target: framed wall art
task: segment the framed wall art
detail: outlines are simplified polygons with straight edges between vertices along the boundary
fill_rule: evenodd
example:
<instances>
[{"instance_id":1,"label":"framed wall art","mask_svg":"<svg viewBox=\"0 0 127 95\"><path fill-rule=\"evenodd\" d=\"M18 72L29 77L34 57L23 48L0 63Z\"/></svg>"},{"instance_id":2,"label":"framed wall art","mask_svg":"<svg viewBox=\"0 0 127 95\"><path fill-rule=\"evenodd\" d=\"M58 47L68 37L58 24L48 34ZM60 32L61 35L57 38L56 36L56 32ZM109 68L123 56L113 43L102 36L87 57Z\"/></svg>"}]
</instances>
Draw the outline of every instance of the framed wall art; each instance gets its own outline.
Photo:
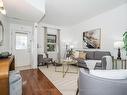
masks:
<instances>
[{"instance_id":1,"label":"framed wall art","mask_svg":"<svg viewBox=\"0 0 127 95\"><path fill-rule=\"evenodd\" d=\"M96 29L88 31L83 32L83 48L88 48L91 49L89 48L96 49L100 49L101 37L101 29L99 28L97 29Z\"/></svg>"}]
</instances>

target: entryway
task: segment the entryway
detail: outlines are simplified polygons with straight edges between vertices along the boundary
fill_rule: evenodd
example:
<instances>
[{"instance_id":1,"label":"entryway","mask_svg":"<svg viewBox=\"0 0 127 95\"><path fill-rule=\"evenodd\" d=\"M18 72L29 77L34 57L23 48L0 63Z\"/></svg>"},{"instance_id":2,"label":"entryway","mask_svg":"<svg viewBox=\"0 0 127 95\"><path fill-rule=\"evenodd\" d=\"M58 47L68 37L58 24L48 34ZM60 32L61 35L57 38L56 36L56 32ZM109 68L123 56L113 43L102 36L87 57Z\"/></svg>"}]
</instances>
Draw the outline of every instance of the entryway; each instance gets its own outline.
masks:
<instances>
[{"instance_id":1,"label":"entryway","mask_svg":"<svg viewBox=\"0 0 127 95\"><path fill-rule=\"evenodd\" d=\"M14 27L15 26L17 25L13 25L12 29L13 27L13 31L11 31L11 44L12 42L11 49L14 56L15 54L15 67L26 66L32 65L30 64L31 62L30 63L31 57L31 47L32 33L32 28L25 26L18 27L18 30L17 27Z\"/></svg>"}]
</instances>

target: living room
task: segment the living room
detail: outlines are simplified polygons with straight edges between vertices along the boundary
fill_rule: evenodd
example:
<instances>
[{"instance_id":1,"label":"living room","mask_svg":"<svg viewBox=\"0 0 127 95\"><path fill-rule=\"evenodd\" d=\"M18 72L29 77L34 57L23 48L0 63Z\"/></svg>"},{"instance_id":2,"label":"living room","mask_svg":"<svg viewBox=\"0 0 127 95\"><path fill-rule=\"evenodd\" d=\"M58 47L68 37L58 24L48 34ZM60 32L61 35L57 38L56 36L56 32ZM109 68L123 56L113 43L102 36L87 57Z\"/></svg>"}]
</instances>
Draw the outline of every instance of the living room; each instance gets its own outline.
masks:
<instances>
[{"instance_id":1,"label":"living room","mask_svg":"<svg viewBox=\"0 0 127 95\"><path fill-rule=\"evenodd\" d=\"M66 61L68 51L76 51L80 52L89 51L94 52L94 58L96 53L105 52L109 52L115 61L116 63L120 63L111 68L117 69L126 69L126 58L127 60L126 52L126 48L124 48L126 41L123 41L124 35L127 31L127 0L102 0L104 1L96 0L95 1L89 0L78 0L74 1L72 0L68 1L60 0L48 0L44 1L26 0L19 1L15 0L12 1L2 0L0 2L3 2L4 7L6 12L0 14L0 19L3 32L0 33L0 53L7 53L15 56L15 67L16 71L21 71L23 89L22 93L25 95L29 93L29 95L69 95L75 95L79 88L79 95L92 95L96 95L94 91L91 93L87 92L85 94L80 87L77 82L82 80L78 79L82 73L82 69L80 72L80 67L70 65L68 66L70 59ZM28 75L24 75L26 74L33 75L29 81L33 82L35 77L37 77L35 71L36 69L43 73L47 82L43 86L39 80L40 84L36 84L34 88L38 87L36 85L42 86L43 88L39 88L39 90L32 90L27 89L27 82ZM86 32L91 33L97 32L97 43L97 47L93 47L87 44L88 42L85 38L87 34L85 34ZM39 60L41 60L43 55L44 58L51 58L49 62L38 62L38 55L41 55ZM59 90L53 94L52 89L44 87L48 83L52 85L53 88ZM123 91L124 94L119 93L118 95L126 95L127 91ZM91 68L88 63L83 66ZM8 94L4 94L0 91L0 95L10 95ZM65 71L73 71L73 74ZM15 94L13 91L13 95L22 95L20 94ZM109 93L108 95L114 95L114 93ZM126 70L122 71L122 73L126 73ZM105 95L103 92L99 95ZM20 40L23 44L19 44ZM42 78L39 72L40 79ZM1 85L0 88L3 89ZM23 90L26 88L27 90Z\"/></svg>"}]
</instances>

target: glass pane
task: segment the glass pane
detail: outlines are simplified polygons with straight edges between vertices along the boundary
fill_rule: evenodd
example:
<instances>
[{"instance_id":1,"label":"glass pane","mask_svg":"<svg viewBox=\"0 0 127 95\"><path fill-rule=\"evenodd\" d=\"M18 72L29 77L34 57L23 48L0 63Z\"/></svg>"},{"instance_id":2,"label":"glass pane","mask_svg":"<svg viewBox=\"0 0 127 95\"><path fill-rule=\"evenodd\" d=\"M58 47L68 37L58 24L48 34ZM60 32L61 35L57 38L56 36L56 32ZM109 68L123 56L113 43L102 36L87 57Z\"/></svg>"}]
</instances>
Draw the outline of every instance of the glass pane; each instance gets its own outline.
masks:
<instances>
[{"instance_id":1,"label":"glass pane","mask_svg":"<svg viewBox=\"0 0 127 95\"><path fill-rule=\"evenodd\" d=\"M47 51L51 51L49 52L55 51L56 45L57 44L47 44Z\"/></svg>"},{"instance_id":2,"label":"glass pane","mask_svg":"<svg viewBox=\"0 0 127 95\"><path fill-rule=\"evenodd\" d=\"M28 40L28 35L25 33L16 33L16 49L27 49L27 48L28 44L27 46Z\"/></svg>"},{"instance_id":3,"label":"glass pane","mask_svg":"<svg viewBox=\"0 0 127 95\"><path fill-rule=\"evenodd\" d=\"M54 35L48 34L47 37L47 42L50 43L56 43L56 35Z\"/></svg>"}]
</instances>

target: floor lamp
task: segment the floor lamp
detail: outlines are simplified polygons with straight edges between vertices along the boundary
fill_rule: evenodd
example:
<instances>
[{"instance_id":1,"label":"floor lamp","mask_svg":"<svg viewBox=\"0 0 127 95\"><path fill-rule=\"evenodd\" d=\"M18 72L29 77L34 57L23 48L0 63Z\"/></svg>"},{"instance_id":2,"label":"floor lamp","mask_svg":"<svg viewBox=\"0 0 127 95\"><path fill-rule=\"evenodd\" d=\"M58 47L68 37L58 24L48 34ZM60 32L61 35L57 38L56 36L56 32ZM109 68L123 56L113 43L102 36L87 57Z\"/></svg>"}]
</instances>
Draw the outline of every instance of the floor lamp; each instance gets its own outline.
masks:
<instances>
[{"instance_id":1,"label":"floor lamp","mask_svg":"<svg viewBox=\"0 0 127 95\"><path fill-rule=\"evenodd\" d=\"M114 43L114 48L118 49L117 58L117 59L121 59L121 53L120 48L121 50L124 46L124 42L122 41L117 41L115 42Z\"/></svg>"}]
</instances>

